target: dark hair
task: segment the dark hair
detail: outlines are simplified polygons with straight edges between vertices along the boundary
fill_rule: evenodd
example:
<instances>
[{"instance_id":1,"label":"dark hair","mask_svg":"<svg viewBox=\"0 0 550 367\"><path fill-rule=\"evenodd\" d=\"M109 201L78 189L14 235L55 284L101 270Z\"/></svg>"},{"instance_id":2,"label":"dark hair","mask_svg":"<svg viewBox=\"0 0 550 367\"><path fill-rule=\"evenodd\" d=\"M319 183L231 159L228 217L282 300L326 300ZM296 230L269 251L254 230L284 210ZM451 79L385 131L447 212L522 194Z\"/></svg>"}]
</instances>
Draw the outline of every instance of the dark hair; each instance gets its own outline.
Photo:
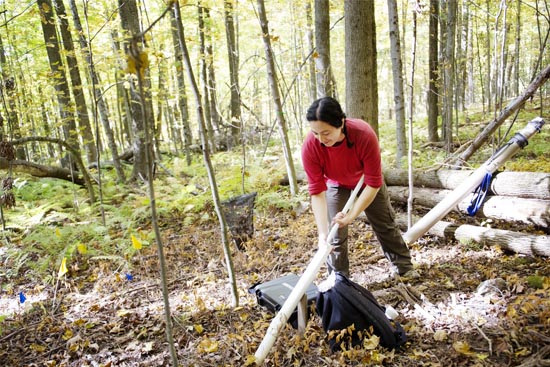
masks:
<instances>
[{"instance_id":1,"label":"dark hair","mask_svg":"<svg viewBox=\"0 0 550 367\"><path fill-rule=\"evenodd\" d=\"M323 97L314 101L308 109L306 113L306 119L309 121L323 121L336 128L341 127L346 116L341 107L340 103L335 99L331 97ZM350 141L345 124L342 131L347 136L347 145L350 149L354 144Z\"/></svg>"}]
</instances>

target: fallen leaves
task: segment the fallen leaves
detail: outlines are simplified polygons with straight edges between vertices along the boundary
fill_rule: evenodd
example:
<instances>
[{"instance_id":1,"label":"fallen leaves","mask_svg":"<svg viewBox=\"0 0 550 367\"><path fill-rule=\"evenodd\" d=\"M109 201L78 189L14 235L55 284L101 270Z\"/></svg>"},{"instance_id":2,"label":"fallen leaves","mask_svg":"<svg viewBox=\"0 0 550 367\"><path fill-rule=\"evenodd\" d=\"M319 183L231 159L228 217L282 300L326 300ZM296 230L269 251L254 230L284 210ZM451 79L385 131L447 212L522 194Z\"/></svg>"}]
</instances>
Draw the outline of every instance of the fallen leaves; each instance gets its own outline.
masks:
<instances>
[{"instance_id":1,"label":"fallen leaves","mask_svg":"<svg viewBox=\"0 0 550 367\"><path fill-rule=\"evenodd\" d=\"M197 350L200 354L209 353L214 353L218 351L219 346L219 342L210 338L206 337L206 338L202 339L199 343Z\"/></svg>"},{"instance_id":2,"label":"fallen leaves","mask_svg":"<svg viewBox=\"0 0 550 367\"><path fill-rule=\"evenodd\" d=\"M452 344L454 350L462 355L470 357L474 357L480 360L485 360L488 356L489 355L482 353L478 353L472 350L471 346L466 342L464 341L457 341Z\"/></svg>"},{"instance_id":3,"label":"fallen leaves","mask_svg":"<svg viewBox=\"0 0 550 367\"><path fill-rule=\"evenodd\" d=\"M426 366L467 365L472 366L517 365L534 357L545 358L537 353L548 341L550 305L548 271L546 259L521 259L482 249L473 254L451 244L444 247L428 243L413 250L424 277L411 285L423 296L417 309L395 298L394 283L387 280L388 263L383 257L371 261L380 248L365 224L357 235L361 240L352 250L352 273L373 291L385 291L386 295L378 301L396 307L410 340L401 351L389 352L380 348L376 340L367 338L362 348L330 353L318 318L313 317L301 339L290 326L281 332L268 358L270 366L354 366L367 365ZM139 233L134 237L143 245L130 268L119 268L119 263L96 257L87 272L74 272L60 289L59 298L62 314L51 315L47 300L40 306L32 307L33 286L24 289L28 298L24 305L29 312L21 312L17 317L0 318L0 365L41 365L55 367L74 365L85 366L143 366L166 365L167 355L161 297L157 279L157 264L150 260L154 251ZM241 299L239 308L229 308L229 293L221 249L216 245L215 230L200 229L166 242L166 253L170 266L170 291L177 351L183 365L204 366L254 366L254 354L274 315L257 306L256 300L245 291L255 282L273 279L292 270L301 272L315 250L313 229L305 216L285 221L283 217L261 218L257 223L257 234L244 251L234 255ZM17 301L20 288L15 287L8 296ZM137 252L137 247L126 238L126 246ZM492 354L485 337L493 342ZM124 276L132 271L133 281ZM486 288L476 288L487 280Z\"/></svg>"}]
</instances>

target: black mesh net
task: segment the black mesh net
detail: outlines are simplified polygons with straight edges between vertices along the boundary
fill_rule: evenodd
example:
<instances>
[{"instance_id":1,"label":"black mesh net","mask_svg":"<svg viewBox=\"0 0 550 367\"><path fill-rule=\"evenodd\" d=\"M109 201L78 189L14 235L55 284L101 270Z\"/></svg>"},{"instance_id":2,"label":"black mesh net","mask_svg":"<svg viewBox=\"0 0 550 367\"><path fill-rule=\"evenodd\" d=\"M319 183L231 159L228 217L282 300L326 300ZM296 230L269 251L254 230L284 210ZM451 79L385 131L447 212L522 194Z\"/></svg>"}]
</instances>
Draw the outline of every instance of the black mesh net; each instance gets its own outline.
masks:
<instances>
[{"instance_id":1,"label":"black mesh net","mask_svg":"<svg viewBox=\"0 0 550 367\"><path fill-rule=\"evenodd\" d=\"M243 243L251 239L254 233L253 213L255 200L257 192L238 196L227 200L222 203L223 208L226 221L231 233L233 239L240 250L244 250Z\"/></svg>"}]
</instances>

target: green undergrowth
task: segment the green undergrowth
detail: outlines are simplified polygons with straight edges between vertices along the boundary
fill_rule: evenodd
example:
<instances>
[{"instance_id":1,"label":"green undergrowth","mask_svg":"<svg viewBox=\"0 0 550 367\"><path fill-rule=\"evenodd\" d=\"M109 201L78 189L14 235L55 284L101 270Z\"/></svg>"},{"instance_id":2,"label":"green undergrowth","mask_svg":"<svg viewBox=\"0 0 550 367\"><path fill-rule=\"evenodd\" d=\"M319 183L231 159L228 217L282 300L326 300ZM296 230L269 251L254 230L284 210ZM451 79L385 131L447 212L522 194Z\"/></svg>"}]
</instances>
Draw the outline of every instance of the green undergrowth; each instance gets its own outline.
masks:
<instances>
[{"instance_id":1,"label":"green undergrowth","mask_svg":"<svg viewBox=\"0 0 550 367\"><path fill-rule=\"evenodd\" d=\"M16 207L3 210L5 228L0 249L0 260L6 265L0 274L3 288L10 282L19 282L22 277L30 277L39 282L54 284L59 267L64 258L71 264L84 265L83 259L111 262L115 269L125 269L131 266L132 258L136 252L132 237L137 238L142 246L151 246L155 240L151 226L150 196L147 185L127 184L117 184L113 172L105 171L102 179L101 196L96 186L98 202L90 204L86 189L61 180L28 176L17 178L14 187ZM265 155L254 151L248 152L243 169L242 151L222 152L212 155L219 198L223 201L246 193L257 192L255 210L259 213L271 213L281 210L290 210L306 199L304 192L292 198L287 188L279 183L286 173L284 164L274 151L268 151ZM184 158L167 155L162 162L163 169L158 170L154 184L155 202L161 228L170 225L178 226L180 231L186 226L217 223L210 183L201 155L193 156L192 165L187 165Z\"/></svg>"}]
</instances>

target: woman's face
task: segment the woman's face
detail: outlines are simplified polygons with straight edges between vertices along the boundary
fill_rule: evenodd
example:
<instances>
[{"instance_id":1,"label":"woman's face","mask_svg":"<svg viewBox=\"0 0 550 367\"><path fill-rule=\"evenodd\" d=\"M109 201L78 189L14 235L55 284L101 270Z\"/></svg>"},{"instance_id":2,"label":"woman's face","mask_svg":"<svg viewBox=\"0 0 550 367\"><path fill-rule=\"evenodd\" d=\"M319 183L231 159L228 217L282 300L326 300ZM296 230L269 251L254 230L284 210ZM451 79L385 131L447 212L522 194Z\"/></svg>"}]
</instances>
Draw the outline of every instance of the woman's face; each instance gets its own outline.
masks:
<instances>
[{"instance_id":1,"label":"woman's face","mask_svg":"<svg viewBox=\"0 0 550 367\"><path fill-rule=\"evenodd\" d=\"M337 128L323 121L310 121L310 127L312 132L317 139L325 146L330 147L344 140L345 136L342 131L344 126L342 123L342 126Z\"/></svg>"}]
</instances>

